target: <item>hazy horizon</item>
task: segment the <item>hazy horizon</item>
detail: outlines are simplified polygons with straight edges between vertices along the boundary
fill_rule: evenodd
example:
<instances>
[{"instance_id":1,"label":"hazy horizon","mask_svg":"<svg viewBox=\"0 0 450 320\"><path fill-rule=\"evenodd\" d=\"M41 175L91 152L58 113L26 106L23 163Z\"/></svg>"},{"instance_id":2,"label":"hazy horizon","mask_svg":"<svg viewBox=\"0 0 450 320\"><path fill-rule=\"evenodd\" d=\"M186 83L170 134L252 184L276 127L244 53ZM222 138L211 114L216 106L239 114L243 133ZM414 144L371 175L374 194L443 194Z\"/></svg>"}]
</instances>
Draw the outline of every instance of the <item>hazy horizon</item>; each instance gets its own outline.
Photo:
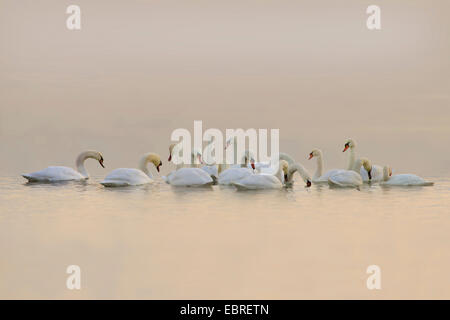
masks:
<instances>
[{"instance_id":1,"label":"hazy horizon","mask_svg":"<svg viewBox=\"0 0 450 320\"><path fill-rule=\"evenodd\" d=\"M206 1L164 2L127 1L121 4L108 1L77 1L82 11L82 31L68 31L65 26L67 1L56 3L49 1L0 1L0 59L2 71L0 77L0 173L9 175L38 170L50 165L74 166L75 157L84 149L95 149L105 154L106 171L93 164L87 164L91 173L103 175L115 167L135 167L142 153L151 151L159 153L164 161L162 173L168 172L167 158L171 132L177 128L193 129L193 120L202 120L205 128L279 128L281 151L289 153L313 172L316 164L305 159L312 148L321 148L324 152L326 168L345 167L346 155L341 152L346 138L351 137L357 141L359 153L379 165L389 164L397 171L429 176L448 176L450 132L450 45L448 12L450 5L447 1L435 1L432 6L423 1L375 1L382 9L382 30L370 31L365 27L367 2L347 1L345 7L334 1L232 1L211 3Z\"/></svg>"}]
</instances>

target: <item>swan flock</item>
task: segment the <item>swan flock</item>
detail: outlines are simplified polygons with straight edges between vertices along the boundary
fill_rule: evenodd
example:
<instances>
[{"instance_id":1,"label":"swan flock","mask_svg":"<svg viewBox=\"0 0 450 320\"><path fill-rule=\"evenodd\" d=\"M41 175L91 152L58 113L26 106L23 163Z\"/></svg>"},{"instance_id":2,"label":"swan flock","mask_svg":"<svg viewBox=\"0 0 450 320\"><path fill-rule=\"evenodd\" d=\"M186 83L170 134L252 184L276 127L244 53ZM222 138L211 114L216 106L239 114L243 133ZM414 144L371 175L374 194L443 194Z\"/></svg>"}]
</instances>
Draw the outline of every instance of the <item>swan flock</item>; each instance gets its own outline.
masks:
<instances>
[{"instance_id":1,"label":"swan flock","mask_svg":"<svg viewBox=\"0 0 450 320\"><path fill-rule=\"evenodd\" d=\"M213 185L231 186L238 190L278 189L290 187L294 184L294 174L297 173L305 184L305 187L309 187L313 184L327 184L331 187L348 188L358 188L365 183L377 183L381 186L429 186L434 184L414 174L400 174L392 175L392 168L387 165L382 166L373 164L367 157L357 157L357 144L352 138L345 141L343 152L348 152L348 166L344 169L332 169L325 172L323 152L319 149L313 149L309 154L308 160L315 158L316 162L315 174L311 176L306 168L286 153L280 153L278 164L256 162L254 157L250 151L246 150L239 164L227 165L208 159L205 164L201 151L192 149L190 156L190 164L176 163L175 169L162 178L165 182L175 187L207 187ZM149 169L148 165L159 173L162 162L160 156L155 153L146 153L141 157L137 168L117 168L110 172L100 183L105 187L120 187L144 185L153 183L155 179ZM42 170L22 175L30 183L45 182L49 183L63 181L82 181L90 178L84 164L87 159L96 159L104 169L104 159L101 153L97 151L84 151L76 159L76 170L69 167L59 166L51 166ZM169 148L168 162L174 162L174 155L179 154L181 144L171 144ZM234 155L237 155L236 139L227 141L226 148L233 145L235 149Z\"/></svg>"}]
</instances>

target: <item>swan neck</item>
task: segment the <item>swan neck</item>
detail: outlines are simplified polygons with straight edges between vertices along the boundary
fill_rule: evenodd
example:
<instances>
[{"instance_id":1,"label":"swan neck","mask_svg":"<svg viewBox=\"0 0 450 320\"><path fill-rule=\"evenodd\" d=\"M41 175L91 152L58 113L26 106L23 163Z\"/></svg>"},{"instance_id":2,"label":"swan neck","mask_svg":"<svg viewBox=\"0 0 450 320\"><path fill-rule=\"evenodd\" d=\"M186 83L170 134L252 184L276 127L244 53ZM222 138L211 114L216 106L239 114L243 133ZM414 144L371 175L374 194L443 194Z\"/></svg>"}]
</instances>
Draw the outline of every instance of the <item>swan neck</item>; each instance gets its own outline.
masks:
<instances>
[{"instance_id":1,"label":"swan neck","mask_svg":"<svg viewBox=\"0 0 450 320\"><path fill-rule=\"evenodd\" d=\"M352 148L350 148L350 152L348 165L347 170L351 170L355 168L356 162L355 164L356 156L356 152L354 147Z\"/></svg>"},{"instance_id":2,"label":"swan neck","mask_svg":"<svg viewBox=\"0 0 450 320\"><path fill-rule=\"evenodd\" d=\"M147 163L149 162L148 155L144 155L141 159L139 163L139 169L144 172L147 176L152 177L152 176L147 167Z\"/></svg>"},{"instance_id":3,"label":"swan neck","mask_svg":"<svg viewBox=\"0 0 450 320\"><path fill-rule=\"evenodd\" d=\"M360 170L362 165L362 161L363 160L359 159L355 162L355 164L352 169L348 169L351 170L352 170L359 174L360 174Z\"/></svg>"},{"instance_id":4,"label":"swan neck","mask_svg":"<svg viewBox=\"0 0 450 320\"><path fill-rule=\"evenodd\" d=\"M89 176L89 174L84 165L85 160L88 158L93 158L93 156L89 153L91 152L83 152L77 157L76 161L76 165L78 172L84 176L86 178L90 177Z\"/></svg>"},{"instance_id":5,"label":"swan neck","mask_svg":"<svg viewBox=\"0 0 450 320\"><path fill-rule=\"evenodd\" d=\"M389 179L389 169L386 165L383 169L383 181L388 181Z\"/></svg>"},{"instance_id":6,"label":"swan neck","mask_svg":"<svg viewBox=\"0 0 450 320\"><path fill-rule=\"evenodd\" d=\"M283 160L287 161L289 165L294 164L295 161L294 160L291 156L285 153L279 153L279 160Z\"/></svg>"},{"instance_id":7,"label":"swan neck","mask_svg":"<svg viewBox=\"0 0 450 320\"><path fill-rule=\"evenodd\" d=\"M320 178L323 174L324 165L322 153L318 153L320 154L317 157L316 164L317 162L317 167L316 171L314 175L315 180L316 179Z\"/></svg>"},{"instance_id":8,"label":"swan neck","mask_svg":"<svg viewBox=\"0 0 450 320\"><path fill-rule=\"evenodd\" d=\"M288 174L288 182L292 182L295 172L298 172L304 182L311 181L310 176L308 172L303 166L298 163L296 163L291 166L290 166Z\"/></svg>"}]
</instances>

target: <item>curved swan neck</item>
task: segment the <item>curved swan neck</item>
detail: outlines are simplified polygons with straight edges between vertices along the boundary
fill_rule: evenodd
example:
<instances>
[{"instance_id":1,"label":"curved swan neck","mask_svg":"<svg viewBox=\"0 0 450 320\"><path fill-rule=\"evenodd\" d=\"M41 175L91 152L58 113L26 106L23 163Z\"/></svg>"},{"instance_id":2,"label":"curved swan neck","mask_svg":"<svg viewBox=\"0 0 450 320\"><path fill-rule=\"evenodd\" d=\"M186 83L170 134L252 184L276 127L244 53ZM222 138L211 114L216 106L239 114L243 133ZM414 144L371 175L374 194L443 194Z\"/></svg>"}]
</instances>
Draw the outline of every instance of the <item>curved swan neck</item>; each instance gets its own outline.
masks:
<instances>
[{"instance_id":1,"label":"curved swan neck","mask_svg":"<svg viewBox=\"0 0 450 320\"><path fill-rule=\"evenodd\" d=\"M322 151L317 151L318 155L315 157L317 157L316 161L317 165L317 167L316 171L314 175L314 179L316 179L320 178L323 174L324 167L323 156Z\"/></svg>"},{"instance_id":2,"label":"curved swan neck","mask_svg":"<svg viewBox=\"0 0 450 320\"><path fill-rule=\"evenodd\" d=\"M288 182L291 182L293 179L294 173L297 171L305 183L311 180L309 172L300 164L299 163L295 163L295 164L289 166L288 177Z\"/></svg>"},{"instance_id":3,"label":"curved swan neck","mask_svg":"<svg viewBox=\"0 0 450 320\"><path fill-rule=\"evenodd\" d=\"M152 176L147 167L148 162L150 161L149 158L149 154L145 154L141 159L139 163L139 169L142 171L148 176L152 178Z\"/></svg>"},{"instance_id":4,"label":"curved swan neck","mask_svg":"<svg viewBox=\"0 0 450 320\"><path fill-rule=\"evenodd\" d=\"M79 155L76 160L76 165L78 172L84 176L85 178L89 178L89 174L84 165L85 160L89 158L91 158L96 159L97 155L97 152L93 151L86 151L79 154Z\"/></svg>"},{"instance_id":5,"label":"curved swan neck","mask_svg":"<svg viewBox=\"0 0 450 320\"><path fill-rule=\"evenodd\" d=\"M351 147L350 150L350 152L348 166L347 170L351 170L355 168L356 164L355 159L356 161L356 154L355 147Z\"/></svg>"},{"instance_id":6,"label":"curved swan neck","mask_svg":"<svg viewBox=\"0 0 450 320\"><path fill-rule=\"evenodd\" d=\"M289 165L294 164L295 162L293 158L289 155L286 153L284 153L280 152L279 155L279 160L283 160L287 161Z\"/></svg>"}]
</instances>

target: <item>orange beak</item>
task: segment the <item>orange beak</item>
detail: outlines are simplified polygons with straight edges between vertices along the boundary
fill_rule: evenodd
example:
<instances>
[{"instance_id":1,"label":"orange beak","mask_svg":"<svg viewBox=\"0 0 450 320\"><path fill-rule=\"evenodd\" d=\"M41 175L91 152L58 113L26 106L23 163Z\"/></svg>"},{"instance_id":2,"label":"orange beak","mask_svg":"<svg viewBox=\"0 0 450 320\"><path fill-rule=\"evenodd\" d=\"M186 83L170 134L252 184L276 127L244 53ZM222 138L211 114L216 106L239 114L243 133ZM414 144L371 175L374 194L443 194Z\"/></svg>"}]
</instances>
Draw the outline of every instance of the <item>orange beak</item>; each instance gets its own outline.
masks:
<instances>
[{"instance_id":1,"label":"orange beak","mask_svg":"<svg viewBox=\"0 0 450 320\"><path fill-rule=\"evenodd\" d=\"M308 159L309 160L313 158L313 154L311 152Z\"/></svg>"},{"instance_id":2,"label":"orange beak","mask_svg":"<svg viewBox=\"0 0 450 320\"><path fill-rule=\"evenodd\" d=\"M169 156L168 161L170 162L172 158L172 155L170 153Z\"/></svg>"},{"instance_id":3,"label":"orange beak","mask_svg":"<svg viewBox=\"0 0 450 320\"><path fill-rule=\"evenodd\" d=\"M254 162L251 162L251 166L253 170L255 170L255 166Z\"/></svg>"},{"instance_id":4,"label":"orange beak","mask_svg":"<svg viewBox=\"0 0 450 320\"><path fill-rule=\"evenodd\" d=\"M103 159L100 159L99 162L102 167L105 168L104 164L103 163Z\"/></svg>"},{"instance_id":5,"label":"orange beak","mask_svg":"<svg viewBox=\"0 0 450 320\"><path fill-rule=\"evenodd\" d=\"M345 147L343 151L344 153L349 147L349 145L345 145Z\"/></svg>"}]
</instances>

